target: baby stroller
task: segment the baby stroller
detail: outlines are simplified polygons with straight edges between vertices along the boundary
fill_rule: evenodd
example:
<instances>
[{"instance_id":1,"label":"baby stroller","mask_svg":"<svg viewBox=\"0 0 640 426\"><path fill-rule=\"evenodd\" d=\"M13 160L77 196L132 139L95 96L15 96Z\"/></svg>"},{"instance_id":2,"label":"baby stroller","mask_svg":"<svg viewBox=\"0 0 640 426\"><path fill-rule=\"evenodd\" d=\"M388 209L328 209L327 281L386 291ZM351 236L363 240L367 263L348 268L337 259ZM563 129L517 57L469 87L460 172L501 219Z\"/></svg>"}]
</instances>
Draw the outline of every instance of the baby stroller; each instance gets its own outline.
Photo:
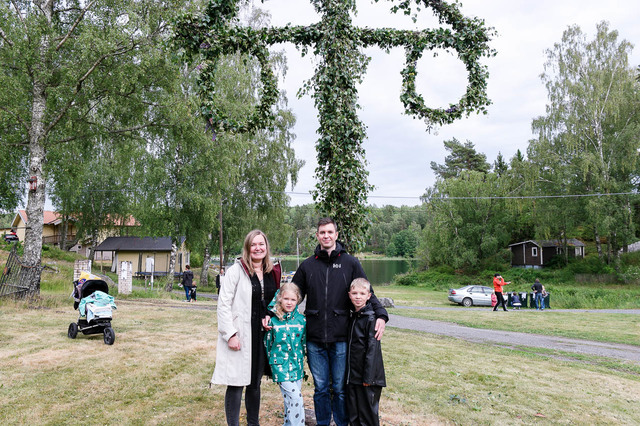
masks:
<instances>
[{"instance_id":1,"label":"baby stroller","mask_svg":"<svg viewBox=\"0 0 640 426\"><path fill-rule=\"evenodd\" d=\"M115 333L111 326L112 314L112 309L117 309L113 297L108 294L109 290L108 284L101 278L95 275L83 271L78 281L74 281L74 289L72 296L74 299L74 309L79 310L79 316L78 321L70 324L68 330L68 338L75 339L79 331L86 335L103 333L104 344L111 345L115 342Z\"/></svg>"}]
</instances>

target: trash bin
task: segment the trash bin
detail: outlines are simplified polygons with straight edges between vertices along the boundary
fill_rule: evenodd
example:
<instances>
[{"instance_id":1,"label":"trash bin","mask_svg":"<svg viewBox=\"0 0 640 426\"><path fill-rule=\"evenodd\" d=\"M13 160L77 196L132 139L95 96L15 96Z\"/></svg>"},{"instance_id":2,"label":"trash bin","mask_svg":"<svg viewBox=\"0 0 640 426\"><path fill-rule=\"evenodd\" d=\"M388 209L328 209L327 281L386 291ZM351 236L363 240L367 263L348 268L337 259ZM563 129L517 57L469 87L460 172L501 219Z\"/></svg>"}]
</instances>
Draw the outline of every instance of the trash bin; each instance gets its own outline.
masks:
<instances>
[{"instance_id":1,"label":"trash bin","mask_svg":"<svg viewBox=\"0 0 640 426\"><path fill-rule=\"evenodd\" d=\"M544 306L544 308L550 308L550 294L548 291L547 293L543 300Z\"/></svg>"},{"instance_id":2,"label":"trash bin","mask_svg":"<svg viewBox=\"0 0 640 426\"><path fill-rule=\"evenodd\" d=\"M534 309L536 308L535 299L535 295L533 292L529 292L528 294L529 308L533 308Z\"/></svg>"}]
</instances>

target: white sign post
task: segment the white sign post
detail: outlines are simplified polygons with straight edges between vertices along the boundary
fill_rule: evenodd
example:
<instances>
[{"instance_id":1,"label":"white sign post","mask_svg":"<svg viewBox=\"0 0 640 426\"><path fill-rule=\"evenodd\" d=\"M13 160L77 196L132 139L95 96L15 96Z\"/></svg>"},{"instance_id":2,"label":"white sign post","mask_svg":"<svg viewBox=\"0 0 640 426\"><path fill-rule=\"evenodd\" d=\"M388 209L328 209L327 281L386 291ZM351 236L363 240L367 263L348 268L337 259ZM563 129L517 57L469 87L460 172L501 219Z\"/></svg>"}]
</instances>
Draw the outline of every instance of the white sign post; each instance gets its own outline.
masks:
<instances>
[{"instance_id":1,"label":"white sign post","mask_svg":"<svg viewBox=\"0 0 640 426\"><path fill-rule=\"evenodd\" d=\"M154 270L155 272L154 265L154 258L150 257L149 257L147 258L146 259L146 272L150 273L150 283L151 289L153 289L154 275Z\"/></svg>"},{"instance_id":2,"label":"white sign post","mask_svg":"<svg viewBox=\"0 0 640 426\"><path fill-rule=\"evenodd\" d=\"M132 290L132 262L128 261L123 261L119 263L118 280L118 288L119 294L131 294Z\"/></svg>"}]
</instances>

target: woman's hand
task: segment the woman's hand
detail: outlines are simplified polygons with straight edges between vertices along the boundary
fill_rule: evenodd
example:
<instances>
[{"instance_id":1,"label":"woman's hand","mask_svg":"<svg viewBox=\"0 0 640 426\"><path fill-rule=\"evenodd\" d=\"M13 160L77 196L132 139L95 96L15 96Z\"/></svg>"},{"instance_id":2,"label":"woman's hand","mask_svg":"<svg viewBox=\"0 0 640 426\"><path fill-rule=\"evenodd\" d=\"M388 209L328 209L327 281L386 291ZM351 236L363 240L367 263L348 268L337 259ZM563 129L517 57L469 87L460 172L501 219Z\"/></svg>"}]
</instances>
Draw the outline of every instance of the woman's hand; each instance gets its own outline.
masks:
<instances>
[{"instance_id":1,"label":"woman's hand","mask_svg":"<svg viewBox=\"0 0 640 426\"><path fill-rule=\"evenodd\" d=\"M237 335L233 335L228 341L228 348L234 351L238 351L242 348L241 347L240 341Z\"/></svg>"},{"instance_id":2,"label":"woman's hand","mask_svg":"<svg viewBox=\"0 0 640 426\"><path fill-rule=\"evenodd\" d=\"M264 317L262 321L262 325L264 330L268 331L272 329L272 327L269 322L270 322L270 316L268 315Z\"/></svg>"}]
</instances>

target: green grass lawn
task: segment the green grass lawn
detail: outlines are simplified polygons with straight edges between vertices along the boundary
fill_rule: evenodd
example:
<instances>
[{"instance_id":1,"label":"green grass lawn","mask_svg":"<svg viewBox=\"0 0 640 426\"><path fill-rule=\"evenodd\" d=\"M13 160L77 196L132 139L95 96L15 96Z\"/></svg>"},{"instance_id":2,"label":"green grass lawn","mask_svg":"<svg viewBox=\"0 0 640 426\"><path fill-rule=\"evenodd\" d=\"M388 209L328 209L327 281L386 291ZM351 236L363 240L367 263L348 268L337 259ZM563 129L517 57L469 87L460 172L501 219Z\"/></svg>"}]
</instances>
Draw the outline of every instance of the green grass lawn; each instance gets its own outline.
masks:
<instances>
[{"instance_id":1,"label":"green grass lawn","mask_svg":"<svg viewBox=\"0 0 640 426\"><path fill-rule=\"evenodd\" d=\"M194 306L169 299L121 299L113 321L116 338L114 346L104 345L101 336L79 336L73 341L66 336L67 326L77 315L66 297L44 295L48 303L30 304L0 301L0 425L40 424L124 424L143 425L224 424L224 386L207 387L215 362L216 338L216 318L213 301L203 301ZM559 359L542 354L466 342L450 338L389 328L382 339L388 387L383 390L380 411L383 425L467 424L530 424L538 422L576 424L636 424L640 422L640 407L634 395L640 395L640 373L638 367L621 362L567 355ZM282 398L276 385L265 380L262 387L262 425L282 425ZM302 389L306 407L312 408L313 385L307 381Z\"/></svg>"},{"instance_id":2,"label":"green grass lawn","mask_svg":"<svg viewBox=\"0 0 640 426\"><path fill-rule=\"evenodd\" d=\"M129 296L115 295L118 307L112 324L117 336L114 346L103 345L102 336L78 336L74 341L65 336L69 323L77 318L69 295L71 288L69 265L60 260L58 273L46 272L43 277L41 298L31 303L0 300L0 425L42 424L126 424L141 425L224 424L224 386L207 387L215 363L216 331L215 302L201 297L196 306L180 302L182 294L142 291ZM552 351L505 348L488 344L479 344L424 333L388 328L382 341L388 385L383 391L380 409L382 425L469 424L640 424L640 406L635 395L640 395L640 366L629 362ZM376 286L376 295L394 298L396 305L418 307L455 307L447 310L390 309L390 313L458 323L466 326L548 334L630 344L640 343L639 315L524 310L507 313L493 313L487 308L462 308L448 302L445 291L434 291L422 287ZM266 426L282 425L282 398L277 386L265 379L262 389L261 423ZM636 291L630 287L600 289L590 286L590 291L610 304L616 291ZM302 386L306 408L312 408L313 387L310 380ZM555 305L562 306L562 298L555 298Z\"/></svg>"}]
</instances>

